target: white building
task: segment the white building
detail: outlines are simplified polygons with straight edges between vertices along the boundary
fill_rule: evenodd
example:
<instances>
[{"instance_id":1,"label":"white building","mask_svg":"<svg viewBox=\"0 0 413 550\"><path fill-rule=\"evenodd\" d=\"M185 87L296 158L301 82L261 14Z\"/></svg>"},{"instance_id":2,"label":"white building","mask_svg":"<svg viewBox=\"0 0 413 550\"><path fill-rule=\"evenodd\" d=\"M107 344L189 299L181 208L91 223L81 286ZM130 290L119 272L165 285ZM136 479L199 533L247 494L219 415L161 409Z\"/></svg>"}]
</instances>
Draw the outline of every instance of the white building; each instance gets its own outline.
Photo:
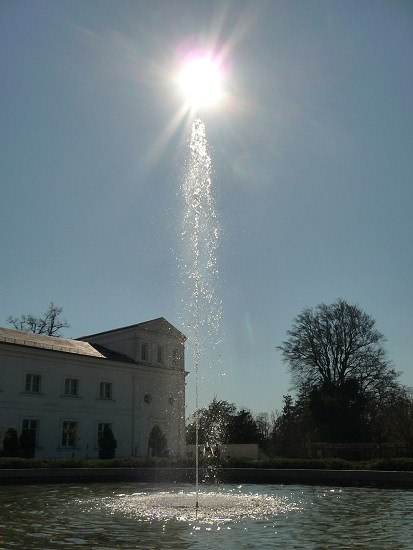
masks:
<instances>
[{"instance_id":1,"label":"white building","mask_svg":"<svg viewBox=\"0 0 413 550\"><path fill-rule=\"evenodd\" d=\"M72 456L73 439L67 436L68 429L76 434L75 457L98 457L98 434L109 424L117 441L116 456L147 456L149 435L154 426L158 425L166 437L169 456L185 455L185 387L184 348L185 336L162 317L147 322L71 340L0 328L0 430L15 425L19 434L24 429L34 433L36 443L35 456L63 458Z\"/></svg>"}]
</instances>

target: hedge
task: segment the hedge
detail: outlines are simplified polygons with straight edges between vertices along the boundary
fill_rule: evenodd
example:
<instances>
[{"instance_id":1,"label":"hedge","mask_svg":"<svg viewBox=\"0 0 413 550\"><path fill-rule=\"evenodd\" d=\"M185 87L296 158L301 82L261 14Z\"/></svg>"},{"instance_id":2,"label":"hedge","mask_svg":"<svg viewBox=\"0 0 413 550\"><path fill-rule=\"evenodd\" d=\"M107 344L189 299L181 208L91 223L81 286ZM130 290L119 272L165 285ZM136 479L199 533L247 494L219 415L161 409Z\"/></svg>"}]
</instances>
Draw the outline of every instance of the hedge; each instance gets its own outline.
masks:
<instances>
[{"instance_id":1,"label":"hedge","mask_svg":"<svg viewBox=\"0 0 413 550\"><path fill-rule=\"evenodd\" d=\"M199 465L203 467L234 468L257 468L280 469L318 469L341 470L365 470L400 471L413 471L413 458L378 459L360 462L352 462L337 458L319 459L294 459L278 458L262 461L256 461L244 458L230 458L225 460L211 459L200 460ZM66 459L51 459L35 458L29 459L17 457L0 457L0 469L62 468L152 468L157 467L194 468L194 459L146 458L128 457L103 460L95 459L70 458Z\"/></svg>"}]
</instances>

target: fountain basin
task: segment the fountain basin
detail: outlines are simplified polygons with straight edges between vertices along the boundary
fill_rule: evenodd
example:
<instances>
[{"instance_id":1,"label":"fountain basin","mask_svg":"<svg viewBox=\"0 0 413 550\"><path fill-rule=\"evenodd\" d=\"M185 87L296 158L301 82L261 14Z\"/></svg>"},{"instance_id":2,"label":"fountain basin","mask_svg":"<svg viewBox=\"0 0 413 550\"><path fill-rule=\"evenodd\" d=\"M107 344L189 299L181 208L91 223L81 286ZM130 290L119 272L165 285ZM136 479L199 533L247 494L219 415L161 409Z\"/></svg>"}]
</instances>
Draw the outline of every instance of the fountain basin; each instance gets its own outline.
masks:
<instances>
[{"instance_id":1,"label":"fountain basin","mask_svg":"<svg viewBox=\"0 0 413 550\"><path fill-rule=\"evenodd\" d=\"M318 549L413 548L413 533L411 529L412 505L412 490L290 484L218 485L202 484L199 494L199 511L195 512L195 489L193 484L156 484L131 482L91 483L73 483L25 484L14 490L5 485L0 487L0 503L1 547L52 549L62 548L110 550L114 549L145 550L209 550L213 548L223 548L231 550Z\"/></svg>"}]
</instances>

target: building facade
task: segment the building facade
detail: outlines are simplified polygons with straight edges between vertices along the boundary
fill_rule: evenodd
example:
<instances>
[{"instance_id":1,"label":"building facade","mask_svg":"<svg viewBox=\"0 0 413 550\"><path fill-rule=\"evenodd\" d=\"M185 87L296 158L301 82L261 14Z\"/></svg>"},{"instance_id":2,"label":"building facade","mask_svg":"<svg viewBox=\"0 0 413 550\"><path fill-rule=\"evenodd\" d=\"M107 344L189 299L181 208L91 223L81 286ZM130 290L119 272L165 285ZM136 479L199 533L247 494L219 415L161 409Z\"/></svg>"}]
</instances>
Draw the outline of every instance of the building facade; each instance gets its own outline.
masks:
<instances>
[{"instance_id":1,"label":"building facade","mask_svg":"<svg viewBox=\"0 0 413 550\"><path fill-rule=\"evenodd\" d=\"M158 426L166 438L168 455L180 456L185 454L185 379L184 356L185 336L162 317L151 321L71 340L0 328L0 431L14 425L19 433L29 432L35 440L35 457L67 458L71 456L91 458L99 457L98 438L105 427L110 427L117 442L116 456L149 456L149 438L154 427Z\"/></svg>"}]
</instances>

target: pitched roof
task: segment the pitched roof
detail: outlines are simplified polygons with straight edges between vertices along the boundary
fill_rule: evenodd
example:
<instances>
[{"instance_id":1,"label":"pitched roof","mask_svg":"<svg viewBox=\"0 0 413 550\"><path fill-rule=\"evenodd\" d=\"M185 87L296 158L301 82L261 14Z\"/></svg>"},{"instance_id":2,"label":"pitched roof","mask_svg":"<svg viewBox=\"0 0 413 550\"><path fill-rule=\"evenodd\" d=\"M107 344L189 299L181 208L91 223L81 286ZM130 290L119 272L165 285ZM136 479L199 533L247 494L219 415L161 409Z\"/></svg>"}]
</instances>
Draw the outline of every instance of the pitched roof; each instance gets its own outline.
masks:
<instances>
[{"instance_id":1,"label":"pitched roof","mask_svg":"<svg viewBox=\"0 0 413 550\"><path fill-rule=\"evenodd\" d=\"M126 362L134 362L125 356L111 351L101 346L78 340L73 340L30 333L0 327L0 342L8 344L53 351L62 352L86 356Z\"/></svg>"},{"instance_id":2,"label":"pitched roof","mask_svg":"<svg viewBox=\"0 0 413 550\"><path fill-rule=\"evenodd\" d=\"M187 339L185 335L170 323L163 317L160 317L155 319L119 328L101 332L79 337L79 339L84 341L92 339L93 337L116 332L137 328L147 330L152 330L158 332L163 332L169 331L173 333L177 336L181 338L185 341Z\"/></svg>"}]
</instances>

